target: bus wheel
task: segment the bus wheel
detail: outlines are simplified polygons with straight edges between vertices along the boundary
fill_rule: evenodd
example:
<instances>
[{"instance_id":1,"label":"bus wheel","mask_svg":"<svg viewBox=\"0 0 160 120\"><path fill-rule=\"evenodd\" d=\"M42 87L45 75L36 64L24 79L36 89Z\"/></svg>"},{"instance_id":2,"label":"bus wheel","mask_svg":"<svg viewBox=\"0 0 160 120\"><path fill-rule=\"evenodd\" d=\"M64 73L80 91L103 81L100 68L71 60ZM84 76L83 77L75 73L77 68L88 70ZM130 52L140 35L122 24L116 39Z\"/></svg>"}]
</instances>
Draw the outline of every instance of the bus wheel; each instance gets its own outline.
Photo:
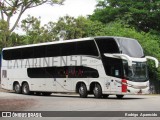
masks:
<instances>
[{"instance_id":1,"label":"bus wheel","mask_svg":"<svg viewBox=\"0 0 160 120\"><path fill-rule=\"evenodd\" d=\"M26 95L29 95L30 93L30 91L28 83L24 83L22 86L22 93Z\"/></svg>"},{"instance_id":2,"label":"bus wheel","mask_svg":"<svg viewBox=\"0 0 160 120\"><path fill-rule=\"evenodd\" d=\"M21 85L20 87L19 83L15 83L14 85L14 89L17 94L21 94Z\"/></svg>"},{"instance_id":3,"label":"bus wheel","mask_svg":"<svg viewBox=\"0 0 160 120\"><path fill-rule=\"evenodd\" d=\"M99 84L95 84L93 91L95 98L101 98L102 96L102 90L100 85Z\"/></svg>"},{"instance_id":4,"label":"bus wheel","mask_svg":"<svg viewBox=\"0 0 160 120\"><path fill-rule=\"evenodd\" d=\"M118 99L122 99L124 96L125 95L116 95Z\"/></svg>"},{"instance_id":5,"label":"bus wheel","mask_svg":"<svg viewBox=\"0 0 160 120\"><path fill-rule=\"evenodd\" d=\"M79 90L79 94L81 98L86 98L88 94L87 90L86 85L82 83L80 86L78 92Z\"/></svg>"}]
</instances>

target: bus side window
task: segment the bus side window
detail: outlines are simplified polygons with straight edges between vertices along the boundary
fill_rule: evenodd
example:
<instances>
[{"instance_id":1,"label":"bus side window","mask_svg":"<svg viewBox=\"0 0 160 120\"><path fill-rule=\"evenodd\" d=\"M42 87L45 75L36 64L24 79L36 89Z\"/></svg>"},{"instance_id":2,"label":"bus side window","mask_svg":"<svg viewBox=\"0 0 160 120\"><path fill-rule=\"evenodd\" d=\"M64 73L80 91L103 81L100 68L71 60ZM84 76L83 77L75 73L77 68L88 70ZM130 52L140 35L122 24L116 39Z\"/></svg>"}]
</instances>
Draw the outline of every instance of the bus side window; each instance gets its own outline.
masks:
<instances>
[{"instance_id":1,"label":"bus side window","mask_svg":"<svg viewBox=\"0 0 160 120\"><path fill-rule=\"evenodd\" d=\"M112 66L111 69L111 76L116 77L121 77L120 70L120 66Z\"/></svg>"},{"instance_id":2,"label":"bus side window","mask_svg":"<svg viewBox=\"0 0 160 120\"><path fill-rule=\"evenodd\" d=\"M34 47L34 57L36 58L40 58L44 56L46 56L46 46L38 46Z\"/></svg>"},{"instance_id":3,"label":"bus side window","mask_svg":"<svg viewBox=\"0 0 160 120\"><path fill-rule=\"evenodd\" d=\"M83 72L80 68L78 71L78 76L81 77L83 76Z\"/></svg>"},{"instance_id":4,"label":"bus side window","mask_svg":"<svg viewBox=\"0 0 160 120\"><path fill-rule=\"evenodd\" d=\"M76 77L76 73L75 66L70 66L69 68L68 66L69 78L75 78Z\"/></svg>"},{"instance_id":5,"label":"bus side window","mask_svg":"<svg viewBox=\"0 0 160 120\"><path fill-rule=\"evenodd\" d=\"M113 75L118 76L119 76L119 70L115 70L115 74Z\"/></svg>"},{"instance_id":6,"label":"bus side window","mask_svg":"<svg viewBox=\"0 0 160 120\"><path fill-rule=\"evenodd\" d=\"M71 42L71 43L60 44L60 56L67 56L72 55L76 55L75 51L76 53L76 43L72 42L74 43Z\"/></svg>"},{"instance_id":7,"label":"bus side window","mask_svg":"<svg viewBox=\"0 0 160 120\"><path fill-rule=\"evenodd\" d=\"M83 70L83 76L86 78L98 78L99 76L98 71L95 69L87 67L84 67Z\"/></svg>"},{"instance_id":8,"label":"bus side window","mask_svg":"<svg viewBox=\"0 0 160 120\"><path fill-rule=\"evenodd\" d=\"M80 41L76 43L76 55L87 55L98 56L98 51L96 46L94 42L95 41Z\"/></svg>"},{"instance_id":9,"label":"bus side window","mask_svg":"<svg viewBox=\"0 0 160 120\"><path fill-rule=\"evenodd\" d=\"M54 45L47 45L46 48L46 57L55 57L60 56L60 45L52 44Z\"/></svg>"},{"instance_id":10,"label":"bus side window","mask_svg":"<svg viewBox=\"0 0 160 120\"><path fill-rule=\"evenodd\" d=\"M60 68L59 70L57 67L56 72L57 70L57 76L55 77L60 77L60 79L63 75L63 69Z\"/></svg>"},{"instance_id":11,"label":"bus side window","mask_svg":"<svg viewBox=\"0 0 160 120\"><path fill-rule=\"evenodd\" d=\"M21 53L22 51L21 58L21 59L34 58L34 51L33 47L28 47L30 48L21 48Z\"/></svg>"},{"instance_id":12,"label":"bus side window","mask_svg":"<svg viewBox=\"0 0 160 120\"><path fill-rule=\"evenodd\" d=\"M119 59L106 57L102 56L103 61L104 65L104 70L105 68L106 75L114 77L122 78L123 74L122 69L123 65L122 67L122 61Z\"/></svg>"}]
</instances>

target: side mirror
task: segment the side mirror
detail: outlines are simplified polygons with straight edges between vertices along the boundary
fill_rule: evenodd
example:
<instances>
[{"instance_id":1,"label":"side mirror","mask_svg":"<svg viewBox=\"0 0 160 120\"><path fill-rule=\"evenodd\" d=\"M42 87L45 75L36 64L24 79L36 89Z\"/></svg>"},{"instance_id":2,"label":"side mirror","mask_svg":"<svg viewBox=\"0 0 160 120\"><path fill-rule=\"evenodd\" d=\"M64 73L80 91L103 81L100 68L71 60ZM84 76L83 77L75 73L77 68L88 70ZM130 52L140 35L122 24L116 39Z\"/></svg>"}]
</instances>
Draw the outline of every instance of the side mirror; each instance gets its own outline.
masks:
<instances>
[{"instance_id":1,"label":"side mirror","mask_svg":"<svg viewBox=\"0 0 160 120\"><path fill-rule=\"evenodd\" d=\"M128 66L132 66L132 58L125 54L105 54L107 53L103 54L107 57L118 58L122 59L127 60L128 64Z\"/></svg>"}]
</instances>

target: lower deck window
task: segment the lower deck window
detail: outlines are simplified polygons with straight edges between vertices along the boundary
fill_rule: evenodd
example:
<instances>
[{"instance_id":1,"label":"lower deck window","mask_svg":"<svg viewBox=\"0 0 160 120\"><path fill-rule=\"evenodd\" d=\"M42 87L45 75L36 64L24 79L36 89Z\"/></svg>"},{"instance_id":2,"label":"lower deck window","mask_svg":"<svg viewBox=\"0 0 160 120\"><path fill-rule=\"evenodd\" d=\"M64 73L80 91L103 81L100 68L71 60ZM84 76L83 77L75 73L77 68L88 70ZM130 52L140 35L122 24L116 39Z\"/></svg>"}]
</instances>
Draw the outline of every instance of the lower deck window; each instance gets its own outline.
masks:
<instances>
[{"instance_id":1,"label":"lower deck window","mask_svg":"<svg viewBox=\"0 0 160 120\"><path fill-rule=\"evenodd\" d=\"M34 68L28 68L27 71L28 77L33 78L98 78L99 76L98 71L95 69L87 67L81 66L65 66L63 67L50 67Z\"/></svg>"}]
</instances>

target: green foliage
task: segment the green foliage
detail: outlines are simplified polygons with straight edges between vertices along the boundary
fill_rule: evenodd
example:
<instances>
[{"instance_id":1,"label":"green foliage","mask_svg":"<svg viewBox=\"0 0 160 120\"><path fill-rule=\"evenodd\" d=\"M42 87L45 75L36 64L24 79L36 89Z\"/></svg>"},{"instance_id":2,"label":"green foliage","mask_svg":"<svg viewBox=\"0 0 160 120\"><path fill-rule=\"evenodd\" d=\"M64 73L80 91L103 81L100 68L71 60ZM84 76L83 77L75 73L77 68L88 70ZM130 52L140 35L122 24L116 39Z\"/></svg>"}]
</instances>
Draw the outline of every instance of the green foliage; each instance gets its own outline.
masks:
<instances>
[{"instance_id":1,"label":"green foliage","mask_svg":"<svg viewBox=\"0 0 160 120\"><path fill-rule=\"evenodd\" d=\"M32 44L36 43L45 42L51 41L56 38L55 37L55 36L51 30L54 25L50 22L49 24L42 27L41 26L41 22L39 17L39 19L29 15L26 19L22 20L22 22L21 27L26 34L26 37L24 38L25 44Z\"/></svg>"},{"instance_id":2,"label":"green foliage","mask_svg":"<svg viewBox=\"0 0 160 120\"><path fill-rule=\"evenodd\" d=\"M124 23L136 28L139 31L150 32L148 31L153 30L160 31L160 24L159 20L160 8L160 1L158 0L118 0L102 0L104 1L100 1L97 5L97 9L94 12L94 14L90 16L91 21L92 20L96 20L100 21L104 23L107 23L119 20L123 22Z\"/></svg>"},{"instance_id":3,"label":"green foliage","mask_svg":"<svg viewBox=\"0 0 160 120\"><path fill-rule=\"evenodd\" d=\"M18 35L17 33L12 32L9 38L9 40L7 44L7 46L13 47L11 46L17 46L25 44L25 41L24 41L26 37L27 36L22 35Z\"/></svg>"},{"instance_id":4,"label":"green foliage","mask_svg":"<svg viewBox=\"0 0 160 120\"><path fill-rule=\"evenodd\" d=\"M0 3L0 12L1 18L0 20L5 21L6 21L6 28L5 28L7 32L7 34L3 34L3 38L1 35L1 40L3 48L4 47L9 46L7 45L11 43L11 41L9 41L12 33L17 26L20 19L22 15L26 10L31 8L36 7L45 3L48 3L52 5L54 4L58 4L60 5L65 1L63 0L1 0ZM10 25L11 20L13 23L12 19L14 15L15 16L17 17L15 22L13 26Z\"/></svg>"},{"instance_id":5,"label":"green foliage","mask_svg":"<svg viewBox=\"0 0 160 120\"><path fill-rule=\"evenodd\" d=\"M10 31L8 31L7 27L8 29L8 25L6 21L2 20L0 20L0 48L1 48L5 46L6 46L7 41L6 40L7 38L6 37L10 35Z\"/></svg>"},{"instance_id":6,"label":"green foliage","mask_svg":"<svg viewBox=\"0 0 160 120\"><path fill-rule=\"evenodd\" d=\"M95 21L94 22L86 18L81 16L76 19L72 17L66 16L64 17L59 19L59 20L55 25L54 31L55 30L56 30L58 34L61 30L65 30L66 32L66 38L64 39L72 39L79 38L88 37L95 36L97 32L101 31L104 25L101 22Z\"/></svg>"},{"instance_id":7,"label":"green foliage","mask_svg":"<svg viewBox=\"0 0 160 120\"><path fill-rule=\"evenodd\" d=\"M50 22L47 24L41 27L40 24L40 19L30 16L24 20L22 20L21 28L24 30L27 36L25 41L27 41L26 43L28 44L44 42L50 41L59 40L60 35L61 31L66 31L64 40L70 39L74 39L78 38L89 37L97 35L97 33L101 31L104 26L101 22L96 21L94 22L86 18L81 16L77 18L75 18L68 16L61 17L57 22Z\"/></svg>"}]
</instances>

